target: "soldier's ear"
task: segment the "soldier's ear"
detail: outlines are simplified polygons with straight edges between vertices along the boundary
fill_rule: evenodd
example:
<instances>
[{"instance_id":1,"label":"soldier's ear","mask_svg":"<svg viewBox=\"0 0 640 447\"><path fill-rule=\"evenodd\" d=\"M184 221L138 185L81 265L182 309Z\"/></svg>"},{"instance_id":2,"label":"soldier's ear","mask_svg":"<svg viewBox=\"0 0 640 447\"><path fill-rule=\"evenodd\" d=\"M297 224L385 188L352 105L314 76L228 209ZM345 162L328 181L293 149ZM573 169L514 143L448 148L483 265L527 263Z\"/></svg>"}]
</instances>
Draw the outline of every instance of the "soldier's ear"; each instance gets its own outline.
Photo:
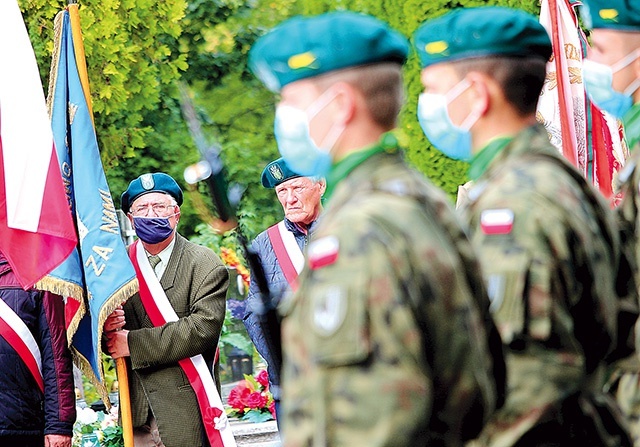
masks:
<instances>
[{"instance_id":1,"label":"soldier's ear","mask_svg":"<svg viewBox=\"0 0 640 447\"><path fill-rule=\"evenodd\" d=\"M336 82L331 88L335 91L336 95L335 100L337 104L337 113L334 114L335 122L346 125L353 120L356 113L357 101L357 91L353 86L345 82Z\"/></svg>"},{"instance_id":2,"label":"soldier's ear","mask_svg":"<svg viewBox=\"0 0 640 447\"><path fill-rule=\"evenodd\" d=\"M480 117L487 113L492 103L492 96L497 85L494 81L483 73L477 72L471 72L466 76L470 83L471 97L470 96L471 108L471 113Z\"/></svg>"}]
</instances>

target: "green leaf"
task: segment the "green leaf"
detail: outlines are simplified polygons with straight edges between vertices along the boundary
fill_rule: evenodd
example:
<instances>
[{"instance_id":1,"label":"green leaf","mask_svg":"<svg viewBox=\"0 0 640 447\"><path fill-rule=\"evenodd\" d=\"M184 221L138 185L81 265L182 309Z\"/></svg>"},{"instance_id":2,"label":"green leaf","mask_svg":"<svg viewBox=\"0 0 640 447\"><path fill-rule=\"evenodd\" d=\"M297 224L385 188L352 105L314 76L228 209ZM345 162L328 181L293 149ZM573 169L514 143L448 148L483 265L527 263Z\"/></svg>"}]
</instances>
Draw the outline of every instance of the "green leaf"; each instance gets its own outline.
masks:
<instances>
[{"instance_id":1,"label":"green leaf","mask_svg":"<svg viewBox=\"0 0 640 447\"><path fill-rule=\"evenodd\" d=\"M270 412L262 412L255 410L250 410L240 419L246 421L256 423L265 422L273 419L273 418Z\"/></svg>"},{"instance_id":2,"label":"green leaf","mask_svg":"<svg viewBox=\"0 0 640 447\"><path fill-rule=\"evenodd\" d=\"M244 374L244 379L248 382L250 386L253 391L259 391L263 388L262 387L252 375L250 375Z\"/></svg>"}]
</instances>

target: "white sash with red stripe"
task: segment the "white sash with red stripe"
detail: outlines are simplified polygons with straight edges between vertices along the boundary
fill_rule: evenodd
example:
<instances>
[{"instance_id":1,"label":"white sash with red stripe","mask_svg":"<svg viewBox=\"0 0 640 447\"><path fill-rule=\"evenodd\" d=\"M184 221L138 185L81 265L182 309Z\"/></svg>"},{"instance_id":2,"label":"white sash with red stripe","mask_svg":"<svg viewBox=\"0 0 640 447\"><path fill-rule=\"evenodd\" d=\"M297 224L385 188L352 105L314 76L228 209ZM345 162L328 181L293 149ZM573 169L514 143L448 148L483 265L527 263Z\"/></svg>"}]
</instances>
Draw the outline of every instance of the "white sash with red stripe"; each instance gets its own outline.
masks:
<instances>
[{"instance_id":1,"label":"white sash with red stripe","mask_svg":"<svg viewBox=\"0 0 640 447\"><path fill-rule=\"evenodd\" d=\"M212 376L202 355L198 355L180 360L179 364L187 377L196 395L203 422L211 447L235 447L236 443L220 397L218 393ZM137 240L131 247L129 253L139 281L141 301L153 325L157 327L179 319L169 301L146 256L144 249L139 249L139 244Z\"/></svg>"},{"instance_id":2,"label":"white sash with red stripe","mask_svg":"<svg viewBox=\"0 0 640 447\"><path fill-rule=\"evenodd\" d=\"M286 228L284 220L266 230L273 248L276 258L287 281L294 291L297 287L297 278L304 266L304 257L297 242L293 233Z\"/></svg>"},{"instance_id":3,"label":"white sash with red stripe","mask_svg":"<svg viewBox=\"0 0 640 447\"><path fill-rule=\"evenodd\" d=\"M37 343L29 329L18 315L0 298L0 334L12 347L17 352L32 374L40 390L44 393L44 386L40 351Z\"/></svg>"}]
</instances>

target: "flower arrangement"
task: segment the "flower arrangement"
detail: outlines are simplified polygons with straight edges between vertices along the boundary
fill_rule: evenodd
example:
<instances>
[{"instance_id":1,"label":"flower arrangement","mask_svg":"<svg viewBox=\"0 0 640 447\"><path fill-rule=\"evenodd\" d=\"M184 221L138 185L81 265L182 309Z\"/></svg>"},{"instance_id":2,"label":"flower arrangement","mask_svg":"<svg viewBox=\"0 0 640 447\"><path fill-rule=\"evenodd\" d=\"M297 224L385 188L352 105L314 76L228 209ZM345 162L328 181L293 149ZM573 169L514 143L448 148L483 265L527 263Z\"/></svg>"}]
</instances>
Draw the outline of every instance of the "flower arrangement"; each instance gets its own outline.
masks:
<instances>
[{"instance_id":1,"label":"flower arrangement","mask_svg":"<svg viewBox=\"0 0 640 447\"><path fill-rule=\"evenodd\" d=\"M245 379L239 382L231 391L227 401L231 408L227 410L227 414L232 417L239 417L240 419L252 422L264 422L270 420L275 419L275 403L269 390L268 375L267 370L261 370L256 376L244 375Z\"/></svg>"},{"instance_id":2,"label":"flower arrangement","mask_svg":"<svg viewBox=\"0 0 640 447\"><path fill-rule=\"evenodd\" d=\"M220 249L222 261L228 266L236 269L239 275L241 276L245 286L245 289L249 287L250 280L250 276L249 272L245 266L241 263L235 251L229 248L225 247L221 247Z\"/></svg>"},{"instance_id":3,"label":"flower arrangement","mask_svg":"<svg viewBox=\"0 0 640 447\"><path fill-rule=\"evenodd\" d=\"M76 407L77 416L73 429L72 447L124 447L124 443L122 435L122 428L117 424L118 418L118 410L116 406L112 406L108 415L101 411L97 412L87 407L86 408Z\"/></svg>"}]
</instances>

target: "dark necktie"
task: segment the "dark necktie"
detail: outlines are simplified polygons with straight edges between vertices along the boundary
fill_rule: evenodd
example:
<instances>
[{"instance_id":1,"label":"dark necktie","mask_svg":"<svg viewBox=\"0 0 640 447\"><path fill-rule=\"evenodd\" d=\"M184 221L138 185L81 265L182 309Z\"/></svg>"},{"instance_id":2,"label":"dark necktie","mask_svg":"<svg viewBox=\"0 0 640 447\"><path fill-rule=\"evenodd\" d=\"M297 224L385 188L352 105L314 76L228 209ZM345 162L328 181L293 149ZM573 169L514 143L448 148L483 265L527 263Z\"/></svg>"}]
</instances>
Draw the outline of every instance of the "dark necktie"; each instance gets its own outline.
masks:
<instances>
[{"instance_id":1,"label":"dark necktie","mask_svg":"<svg viewBox=\"0 0 640 447\"><path fill-rule=\"evenodd\" d=\"M155 272L155 268L160 261L161 261L160 257L156 255L153 255L148 257L149 262L152 268Z\"/></svg>"}]
</instances>

